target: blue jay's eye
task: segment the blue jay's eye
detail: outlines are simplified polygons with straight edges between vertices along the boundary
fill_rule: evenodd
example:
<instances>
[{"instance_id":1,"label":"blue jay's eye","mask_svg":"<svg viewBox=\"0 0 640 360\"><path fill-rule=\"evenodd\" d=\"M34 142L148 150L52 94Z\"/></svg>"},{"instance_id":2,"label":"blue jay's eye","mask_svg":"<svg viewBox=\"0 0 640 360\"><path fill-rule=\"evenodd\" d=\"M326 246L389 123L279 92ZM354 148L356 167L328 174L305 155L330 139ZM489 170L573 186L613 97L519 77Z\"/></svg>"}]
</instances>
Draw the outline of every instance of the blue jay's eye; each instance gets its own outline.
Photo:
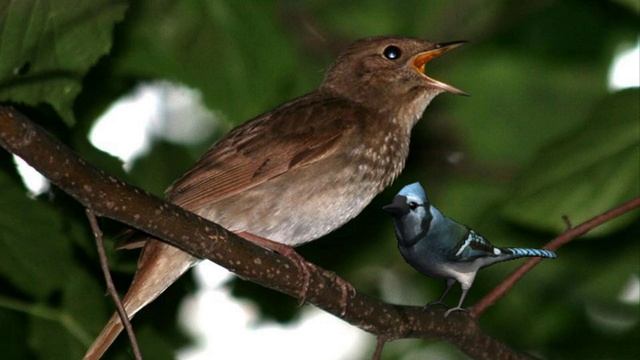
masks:
<instances>
[{"instance_id":1,"label":"blue jay's eye","mask_svg":"<svg viewBox=\"0 0 640 360\"><path fill-rule=\"evenodd\" d=\"M409 202L408 205L411 210L415 210L419 205L415 202Z\"/></svg>"},{"instance_id":2,"label":"blue jay's eye","mask_svg":"<svg viewBox=\"0 0 640 360\"><path fill-rule=\"evenodd\" d=\"M384 49L383 54L386 58L390 60L394 60L398 59L401 55L401 51L398 47L394 45L390 45Z\"/></svg>"}]
</instances>

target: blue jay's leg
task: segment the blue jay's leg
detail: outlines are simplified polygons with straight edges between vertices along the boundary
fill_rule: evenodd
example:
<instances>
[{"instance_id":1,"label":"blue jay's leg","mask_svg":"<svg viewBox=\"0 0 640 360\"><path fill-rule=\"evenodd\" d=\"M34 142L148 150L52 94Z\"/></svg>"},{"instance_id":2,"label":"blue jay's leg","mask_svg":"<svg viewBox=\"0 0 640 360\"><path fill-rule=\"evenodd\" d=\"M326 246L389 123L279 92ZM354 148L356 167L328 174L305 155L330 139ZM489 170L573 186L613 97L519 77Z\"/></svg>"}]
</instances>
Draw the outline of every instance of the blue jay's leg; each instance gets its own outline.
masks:
<instances>
[{"instance_id":1,"label":"blue jay's leg","mask_svg":"<svg viewBox=\"0 0 640 360\"><path fill-rule=\"evenodd\" d=\"M459 311L468 312L468 309L462 307L465 298L474 281L475 277L477 273L477 268L474 272L460 273L456 279L461 285L462 293L457 306L448 310L444 313L445 319L450 314L455 311Z\"/></svg>"},{"instance_id":2,"label":"blue jay's leg","mask_svg":"<svg viewBox=\"0 0 640 360\"><path fill-rule=\"evenodd\" d=\"M465 298L470 287L471 286L467 287L464 285L462 285L462 293L459 301L457 306L446 311L444 317L446 318L450 314L455 311L459 311L468 312L468 309L462 307Z\"/></svg>"},{"instance_id":3,"label":"blue jay's leg","mask_svg":"<svg viewBox=\"0 0 640 360\"><path fill-rule=\"evenodd\" d=\"M443 300L451 289L455 283L455 279L450 278L446 280L446 287L444 291L438 300L430 302L424 307L427 307L435 305L442 305L446 307L446 305Z\"/></svg>"}]
</instances>

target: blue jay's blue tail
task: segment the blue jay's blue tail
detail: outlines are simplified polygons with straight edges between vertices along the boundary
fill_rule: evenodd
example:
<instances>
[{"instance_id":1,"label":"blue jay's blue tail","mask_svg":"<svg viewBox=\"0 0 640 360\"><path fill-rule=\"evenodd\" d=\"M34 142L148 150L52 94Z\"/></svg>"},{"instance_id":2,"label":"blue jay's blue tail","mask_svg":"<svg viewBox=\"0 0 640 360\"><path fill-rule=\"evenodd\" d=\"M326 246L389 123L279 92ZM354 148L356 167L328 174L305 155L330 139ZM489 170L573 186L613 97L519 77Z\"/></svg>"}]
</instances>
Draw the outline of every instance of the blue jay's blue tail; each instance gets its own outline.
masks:
<instances>
[{"instance_id":1,"label":"blue jay's blue tail","mask_svg":"<svg viewBox=\"0 0 640 360\"><path fill-rule=\"evenodd\" d=\"M484 267L497 263L516 259L524 257L556 258L557 257L556 253L550 250L542 249L520 248L494 248L494 256L489 256L483 257L483 263L482 267Z\"/></svg>"},{"instance_id":2,"label":"blue jay's blue tail","mask_svg":"<svg viewBox=\"0 0 640 360\"><path fill-rule=\"evenodd\" d=\"M504 253L511 254L515 257L513 258L520 257L534 257L551 258L555 258L557 257L556 253L550 250L542 249L518 248L503 248L501 249Z\"/></svg>"}]
</instances>

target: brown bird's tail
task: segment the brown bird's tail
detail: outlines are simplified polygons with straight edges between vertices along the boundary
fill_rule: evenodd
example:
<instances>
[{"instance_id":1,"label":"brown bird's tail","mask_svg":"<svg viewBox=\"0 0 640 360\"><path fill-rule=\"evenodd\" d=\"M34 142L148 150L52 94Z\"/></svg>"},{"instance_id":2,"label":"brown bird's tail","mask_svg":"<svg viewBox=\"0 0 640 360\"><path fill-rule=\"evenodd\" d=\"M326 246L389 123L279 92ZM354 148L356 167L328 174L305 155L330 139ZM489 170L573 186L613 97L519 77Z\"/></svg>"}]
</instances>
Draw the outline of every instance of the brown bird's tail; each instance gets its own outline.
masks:
<instances>
[{"instance_id":1,"label":"brown bird's tail","mask_svg":"<svg viewBox=\"0 0 640 360\"><path fill-rule=\"evenodd\" d=\"M181 276L187 270L197 262L196 258L174 247L156 240L150 239L146 244L139 259L137 271L130 287L122 301L129 318L131 318L142 308L152 301ZM123 326L117 313L114 313L99 335L85 354L84 359L89 360L100 359L122 330Z\"/></svg>"}]
</instances>

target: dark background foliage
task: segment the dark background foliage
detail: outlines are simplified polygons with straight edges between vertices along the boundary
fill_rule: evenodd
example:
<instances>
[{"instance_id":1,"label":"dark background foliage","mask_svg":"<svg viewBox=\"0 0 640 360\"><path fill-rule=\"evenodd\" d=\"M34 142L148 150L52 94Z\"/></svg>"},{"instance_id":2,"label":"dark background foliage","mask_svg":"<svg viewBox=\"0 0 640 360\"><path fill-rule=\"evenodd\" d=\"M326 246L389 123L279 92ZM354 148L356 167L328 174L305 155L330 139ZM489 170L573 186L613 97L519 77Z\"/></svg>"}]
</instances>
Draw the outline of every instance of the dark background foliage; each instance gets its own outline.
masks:
<instances>
[{"instance_id":1,"label":"dark background foliage","mask_svg":"<svg viewBox=\"0 0 640 360\"><path fill-rule=\"evenodd\" d=\"M554 1L477 0L459 1L216 1L0 0L0 101L15 104L97 166L158 194L195 161L201 152L228 128L313 88L322 80L323 72L338 51L355 38L391 33L443 41L466 39L472 43L429 65L433 75L473 94L470 98L442 95L434 101L414 131L406 172L355 220L323 239L300 249L313 262L338 272L364 291L391 301L419 304L437 296L443 284L422 277L406 265L397 253L389 219L379 209L403 184L419 180L426 185L433 202L451 216L472 226L498 245L539 246L564 229L563 214L576 224L640 193L640 96L637 88L613 91L607 87L608 72L615 54L638 41L640 4L633 0L604 1L582 0ZM4 359L78 359L112 309L104 290L92 238L81 207L55 188L35 199L28 197L9 154L0 153L0 353ZM620 301L620 293L639 272L639 214L635 211L560 249L560 260L542 264L522 280L507 297L480 319L484 329L518 349L529 350L545 358L588 359L630 359L640 357L638 303ZM222 124L210 139L186 145L160 140L125 173L119 160L93 147L86 136L96 120L113 102L142 83L156 78L184 84L200 91L207 107L216 111ZM172 358L174 351L190 341L176 326L176 310L181 298L195 287L187 275L133 322L146 356L151 359ZM259 303L265 321L291 322L299 312L294 300L246 282L232 281L233 294ZM467 300L470 305L497 284L517 263L508 263L485 270ZM127 287L137 254L116 252L109 241L110 262L120 290ZM399 359L412 350L434 345L422 341L401 341L387 346L384 358ZM111 357L127 358L127 343L121 339ZM121 227L105 221L106 233L115 234ZM454 358L462 356L448 348Z\"/></svg>"}]
</instances>

